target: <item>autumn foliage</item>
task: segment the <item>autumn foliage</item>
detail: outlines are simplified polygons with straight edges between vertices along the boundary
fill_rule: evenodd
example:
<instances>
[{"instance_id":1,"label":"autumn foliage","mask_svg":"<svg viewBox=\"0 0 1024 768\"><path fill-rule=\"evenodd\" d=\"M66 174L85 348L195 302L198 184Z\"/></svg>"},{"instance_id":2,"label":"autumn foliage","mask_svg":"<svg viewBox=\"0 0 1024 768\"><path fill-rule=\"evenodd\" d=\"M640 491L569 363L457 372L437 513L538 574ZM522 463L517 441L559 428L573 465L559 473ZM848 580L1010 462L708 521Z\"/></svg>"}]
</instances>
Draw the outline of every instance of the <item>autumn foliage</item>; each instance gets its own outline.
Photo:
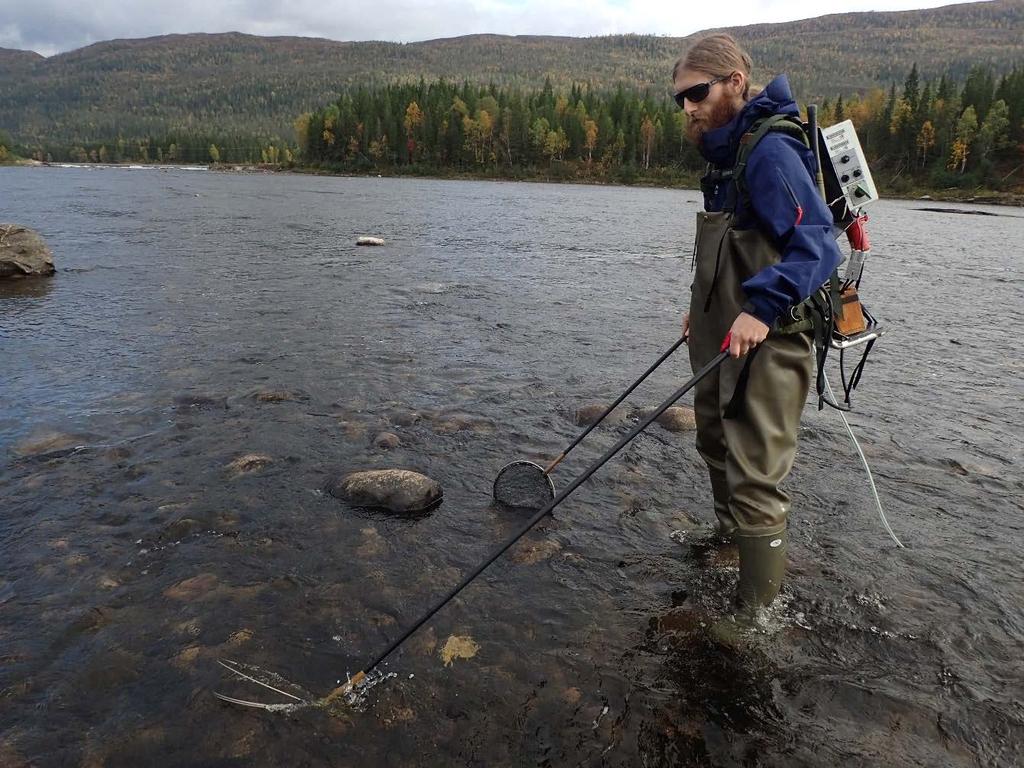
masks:
<instances>
[{"instance_id":1,"label":"autumn foliage","mask_svg":"<svg viewBox=\"0 0 1024 768\"><path fill-rule=\"evenodd\" d=\"M474 173L515 176L537 174L565 178L620 180L689 178L703 170L704 161L684 137L685 117L668 95L620 88L601 92L579 84L560 94L549 83L537 90L422 81L415 83L353 88L323 109L304 116L299 151L303 164L340 171L370 170ZM944 76L937 81L921 81L915 64L899 88L894 83L887 93L880 89L824 100L818 115L823 126L851 119L883 187L996 185L1020 184L1020 167L1024 157L1024 70L1017 69L997 79L989 69L974 67L961 85Z\"/></svg>"}]
</instances>

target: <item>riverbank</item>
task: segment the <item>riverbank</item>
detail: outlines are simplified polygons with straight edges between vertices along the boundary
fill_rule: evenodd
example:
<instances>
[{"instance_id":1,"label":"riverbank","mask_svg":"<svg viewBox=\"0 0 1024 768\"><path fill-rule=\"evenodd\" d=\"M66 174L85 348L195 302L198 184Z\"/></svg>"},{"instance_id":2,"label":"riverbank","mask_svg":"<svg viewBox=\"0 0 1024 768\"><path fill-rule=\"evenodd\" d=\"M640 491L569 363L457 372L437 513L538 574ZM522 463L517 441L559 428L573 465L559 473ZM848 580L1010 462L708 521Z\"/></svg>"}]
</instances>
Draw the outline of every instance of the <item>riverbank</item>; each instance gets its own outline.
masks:
<instances>
[{"instance_id":1,"label":"riverbank","mask_svg":"<svg viewBox=\"0 0 1024 768\"><path fill-rule=\"evenodd\" d=\"M30 159L23 158L11 155L8 155L0 160L0 167L12 167L35 166L41 166L46 164L39 161Z\"/></svg>"},{"instance_id":2,"label":"riverbank","mask_svg":"<svg viewBox=\"0 0 1024 768\"><path fill-rule=\"evenodd\" d=\"M280 170L293 173L356 178L370 176L397 178L406 177L461 181L472 180L532 182L545 183L568 183L600 186L681 189L696 190L700 188L700 175L674 170L643 173L622 174L619 178L605 178L594 176L575 176L570 174L518 170L512 173L491 170L479 172L431 169L427 171L413 167L382 169L370 174L311 166L294 165ZM897 200L916 200L1013 206L1024 206L1024 184L1008 190L997 190L981 187L968 189L960 188L935 188L915 185L909 189L894 190L876 179L881 198ZM263 172L269 169L265 166L253 166L252 171ZM240 170L236 168L211 168L215 170Z\"/></svg>"},{"instance_id":3,"label":"riverbank","mask_svg":"<svg viewBox=\"0 0 1024 768\"><path fill-rule=\"evenodd\" d=\"M579 184L594 186L653 188L696 190L700 188L700 175L673 169L660 169L643 173L631 168L622 169L610 178L594 174L582 176L567 170L514 169L511 173L498 168L478 171L431 168L419 166L398 166L366 172L315 166L272 164L212 164L204 168L216 172L256 174L280 173L351 178L412 178L457 181L488 181ZM996 190L983 187L965 188L936 188L925 186L902 186L897 190L876 178L881 197L885 199L1013 206L1024 206L1024 184L1006 190ZM177 164L95 163L46 163L29 159L18 158L12 161L0 162L0 167L10 166L148 169L161 170L186 167L191 170L200 170L203 166Z\"/></svg>"}]
</instances>

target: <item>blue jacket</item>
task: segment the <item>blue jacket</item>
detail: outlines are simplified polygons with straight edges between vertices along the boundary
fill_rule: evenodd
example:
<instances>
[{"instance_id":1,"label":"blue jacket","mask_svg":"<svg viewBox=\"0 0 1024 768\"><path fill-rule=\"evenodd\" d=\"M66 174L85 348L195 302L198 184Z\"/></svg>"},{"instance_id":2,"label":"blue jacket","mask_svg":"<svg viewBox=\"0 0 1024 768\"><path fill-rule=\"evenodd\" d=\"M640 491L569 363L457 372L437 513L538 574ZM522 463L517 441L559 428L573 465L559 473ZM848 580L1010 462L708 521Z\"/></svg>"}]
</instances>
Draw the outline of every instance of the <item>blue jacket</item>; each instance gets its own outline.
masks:
<instances>
[{"instance_id":1,"label":"blue jacket","mask_svg":"<svg viewBox=\"0 0 1024 768\"><path fill-rule=\"evenodd\" d=\"M842 260L833 232L831 213L820 196L815 182L813 153L798 140L781 132L771 131L750 152L745 177L751 210L742 210L743 202L738 200L736 214L738 226L742 228L757 226L777 244L781 255L780 262L764 269L743 283L742 288L748 300L744 308L770 326L788 307L808 297L826 281ZM702 137L700 150L705 159L720 169L731 169L735 163L739 140L759 118L774 114L800 115L785 75L779 75L762 92L748 102L736 117L723 127L706 132ZM723 184L713 193L705 197L706 211L721 211L726 201L727 185Z\"/></svg>"}]
</instances>

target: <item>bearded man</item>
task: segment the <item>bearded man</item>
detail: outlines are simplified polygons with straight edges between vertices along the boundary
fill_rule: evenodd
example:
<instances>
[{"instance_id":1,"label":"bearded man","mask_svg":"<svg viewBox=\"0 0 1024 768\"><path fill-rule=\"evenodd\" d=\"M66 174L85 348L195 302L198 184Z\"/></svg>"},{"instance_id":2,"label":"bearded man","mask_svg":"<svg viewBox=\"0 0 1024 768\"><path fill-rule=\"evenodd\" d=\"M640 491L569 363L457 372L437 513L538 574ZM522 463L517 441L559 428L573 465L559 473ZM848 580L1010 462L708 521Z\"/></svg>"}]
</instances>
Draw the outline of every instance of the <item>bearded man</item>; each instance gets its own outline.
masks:
<instances>
[{"instance_id":1,"label":"bearded man","mask_svg":"<svg viewBox=\"0 0 1024 768\"><path fill-rule=\"evenodd\" d=\"M744 616L772 603L779 593L785 569L789 496L779 488L793 466L800 418L813 373L812 338L794 309L827 281L842 259L832 231L832 215L815 187L815 160L798 125L799 112L784 74L775 78L756 96L750 91L751 59L730 35L718 34L702 38L677 62L673 74L676 101L688 117L687 133L710 165L702 184L705 211L698 214L690 306L682 321L694 372L717 355L728 333L730 358L696 387L697 448L709 469L718 537L737 544L740 566L737 600Z\"/></svg>"}]
</instances>

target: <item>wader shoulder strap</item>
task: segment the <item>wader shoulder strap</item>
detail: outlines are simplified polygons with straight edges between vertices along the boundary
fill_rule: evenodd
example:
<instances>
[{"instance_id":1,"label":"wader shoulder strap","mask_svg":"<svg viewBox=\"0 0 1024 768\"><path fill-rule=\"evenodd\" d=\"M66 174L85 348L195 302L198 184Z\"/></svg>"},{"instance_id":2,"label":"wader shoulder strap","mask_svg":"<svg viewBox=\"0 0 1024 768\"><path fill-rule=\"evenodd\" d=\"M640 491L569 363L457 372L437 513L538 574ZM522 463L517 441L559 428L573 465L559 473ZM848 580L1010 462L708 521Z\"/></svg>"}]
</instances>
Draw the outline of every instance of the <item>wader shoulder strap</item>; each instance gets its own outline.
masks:
<instances>
[{"instance_id":1,"label":"wader shoulder strap","mask_svg":"<svg viewBox=\"0 0 1024 768\"><path fill-rule=\"evenodd\" d=\"M720 186L726 183L726 197L721 210L734 213L740 200L749 211L750 203L744 178L748 157L754 148L764 136L773 131L781 131L799 140L806 146L810 145L802 124L796 116L774 114L754 122L749 131L743 134L738 145L736 161L733 167L728 169L716 169L709 163L701 182L701 189L706 198L713 197Z\"/></svg>"},{"instance_id":2,"label":"wader shoulder strap","mask_svg":"<svg viewBox=\"0 0 1024 768\"><path fill-rule=\"evenodd\" d=\"M746 210L751 206L745 178L746 166L751 153L764 136L773 131L780 131L802 142L807 148L811 145L802 124L795 116L775 114L754 123L749 131L741 137L737 154L737 160L732 172L735 190L729 202L733 205L731 210L735 210L735 203L742 198Z\"/></svg>"}]
</instances>

